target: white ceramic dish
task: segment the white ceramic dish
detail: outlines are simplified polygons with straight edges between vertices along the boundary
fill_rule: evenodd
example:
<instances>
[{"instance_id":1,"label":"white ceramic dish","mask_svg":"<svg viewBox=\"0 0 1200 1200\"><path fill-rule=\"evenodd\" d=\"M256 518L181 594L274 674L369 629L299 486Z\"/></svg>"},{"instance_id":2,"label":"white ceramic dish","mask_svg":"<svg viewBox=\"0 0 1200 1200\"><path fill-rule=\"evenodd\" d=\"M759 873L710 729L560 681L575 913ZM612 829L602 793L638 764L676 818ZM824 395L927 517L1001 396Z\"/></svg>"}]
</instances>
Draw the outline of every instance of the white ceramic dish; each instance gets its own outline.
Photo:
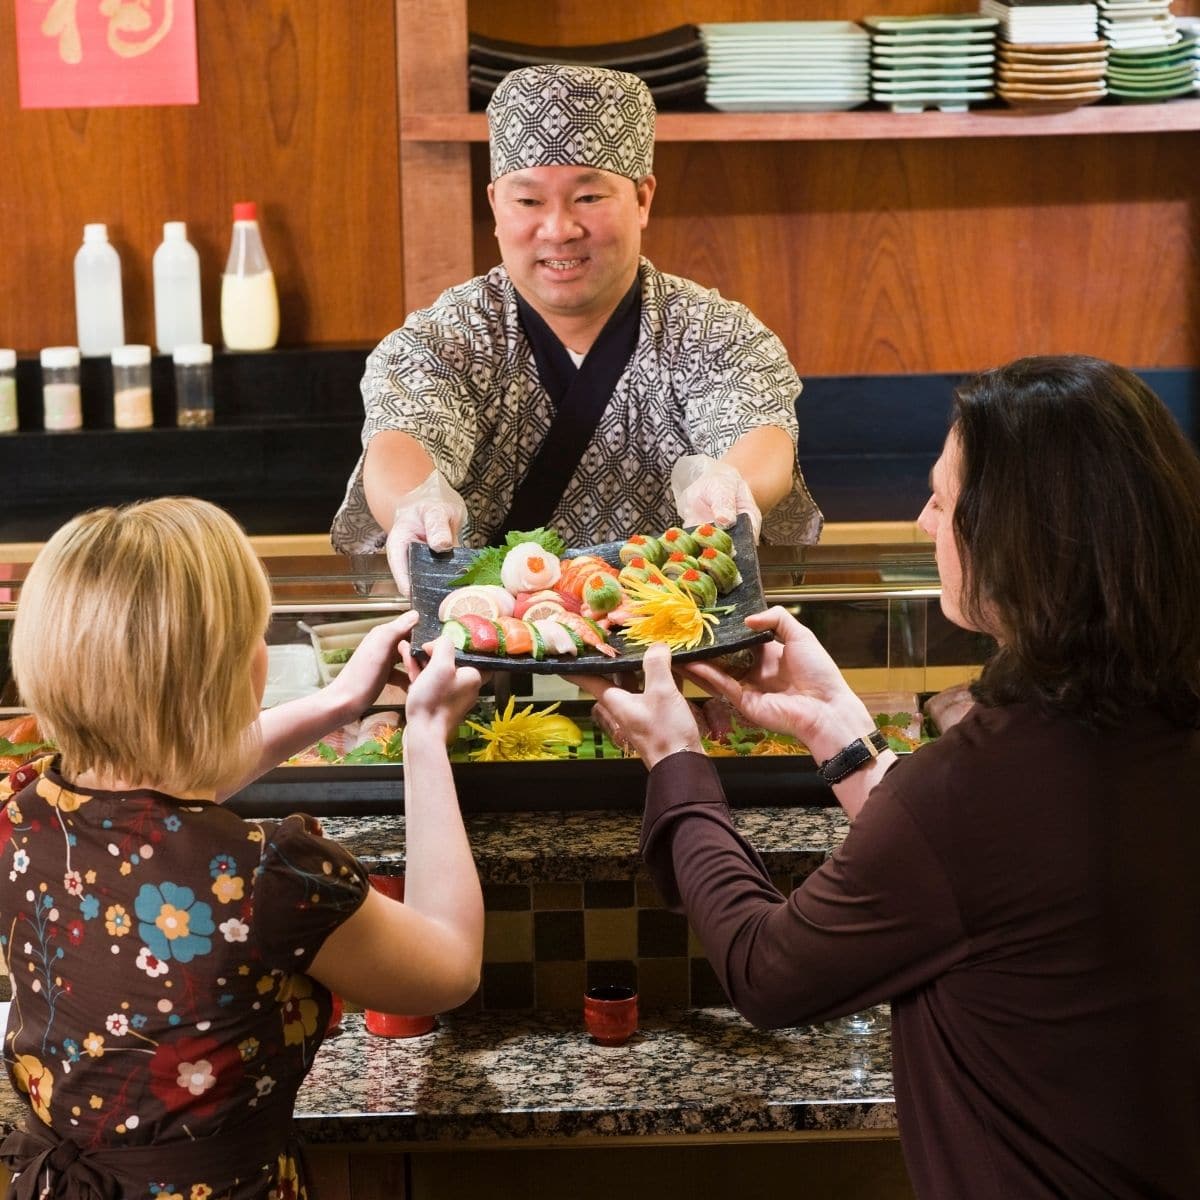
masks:
<instances>
[{"instance_id":1,"label":"white ceramic dish","mask_svg":"<svg viewBox=\"0 0 1200 1200\"><path fill-rule=\"evenodd\" d=\"M328 663L324 657L324 652L356 648L368 631L375 626L393 620L394 616L379 617L319 624L311 627L304 622L298 622L299 628L309 635L316 658L321 684L332 682L344 667L345 663Z\"/></svg>"},{"instance_id":2,"label":"white ceramic dish","mask_svg":"<svg viewBox=\"0 0 1200 1200\"><path fill-rule=\"evenodd\" d=\"M978 67L976 68L959 68L937 69L924 68L904 69L876 69L871 72L872 79L881 80L894 80L898 82L913 80L956 80L967 81L977 79L991 79L995 75L991 67Z\"/></svg>"},{"instance_id":3,"label":"white ceramic dish","mask_svg":"<svg viewBox=\"0 0 1200 1200\"><path fill-rule=\"evenodd\" d=\"M806 38L849 37L867 37L866 33L856 21L767 21L702 23L698 27L702 37L711 40L775 37L783 35Z\"/></svg>"},{"instance_id":4,"label":"white ceramic dish","mask_svg":"<svg viewBox=\"0 0 1200 1200\"><path fill-rule=\"evenodd\" d=\"M768 99L764 100L740 99L709 100L710 105L720 111L733 112L811 112L846 111L860 106L868 101L870 97L864 94L860 97L845 99L813 100L786 100Z\"/></svg>"},{"instance_id":5,"label":"white ceramic dish","mask_svg":"<svg viewBox=\"0 0 1200 1200\"><path fill-rule=\"evenodd\" d=\"M941 68L951 65L956 66L982 66L996 61L996 54L990 51L986 53L974 54L916 54L898 53L876 54L872 61L877 64L885 66L931 66Z\"/></svg>"},{"instance_id":6,"label":"white ceramic dish","mask_svg":"<svg viewBox=\"0 0 1200 1200\"><path fill-rule=\"evenodd\" d=\"M942 33L934 31L915 31L911 34L876 33L872 35L872 44L876 47L888 46L892 47L922 44L927 45L954 45L969 47L981 44L990 45L997 39L993 30L965 30L960 33Z\"/></svg>"},{"instance_id":7,"label":"white ceramic dish","mask_svg":"<svg viewBox=\"0 0 1200 1200\"><path fill-rule=\"evenodd\" d=\"M982 29L988 30L995 29L999 22L995 15L965 14L871 16L862 17L862 24L872 31L900 32L932 30L937 31L956 31Z\"/></svg>"}]
</instances>

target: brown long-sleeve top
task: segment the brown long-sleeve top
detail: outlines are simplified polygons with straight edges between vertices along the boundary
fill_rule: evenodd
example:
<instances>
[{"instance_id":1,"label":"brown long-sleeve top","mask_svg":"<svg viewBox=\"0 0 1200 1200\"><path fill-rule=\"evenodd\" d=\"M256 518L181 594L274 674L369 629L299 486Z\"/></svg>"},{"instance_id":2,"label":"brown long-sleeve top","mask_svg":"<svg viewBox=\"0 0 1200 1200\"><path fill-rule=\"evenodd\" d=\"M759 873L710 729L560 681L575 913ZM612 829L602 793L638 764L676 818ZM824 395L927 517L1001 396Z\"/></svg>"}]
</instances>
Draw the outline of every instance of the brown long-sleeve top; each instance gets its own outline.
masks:
<instances>
[{"instance_id":1,"label":"brown long-sleeve top","mask_svg":"<svg viewBox=\"0 0 1200 1200\"><path fill-rule=\"evenodd\" d=\"M1121 1200L1200 1197L1200 735L1140 713L1117 738L1024 706L977 707L944 737L893 768L871 794L842 846L788 898L776 892L760 859L734 830L715 769L702 755L679 753L660 762L650 774L642 853L667 903L687 913L734 1005L755 1024L771 1027L821 1021L891 999L895 1088L901 1138L914 1187L921 1198Z\"/></svg>"}]
</instances>

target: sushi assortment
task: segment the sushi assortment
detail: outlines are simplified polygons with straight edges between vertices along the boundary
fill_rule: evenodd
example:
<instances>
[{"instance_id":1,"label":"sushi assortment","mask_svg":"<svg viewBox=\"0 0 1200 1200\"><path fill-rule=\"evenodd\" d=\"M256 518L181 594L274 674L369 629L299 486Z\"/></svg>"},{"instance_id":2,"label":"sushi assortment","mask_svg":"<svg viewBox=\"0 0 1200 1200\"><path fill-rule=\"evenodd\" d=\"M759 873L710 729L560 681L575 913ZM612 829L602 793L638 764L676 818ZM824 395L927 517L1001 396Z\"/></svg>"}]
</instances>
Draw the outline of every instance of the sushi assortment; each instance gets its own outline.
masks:
<instances>
[{"instance_id":1,"label":"sushi assortment","mask_svg":"<svg viewBox=\"0 0 1200 1200\"><path fill-rule=\"evenodd\" d=\"M730 533L716 525L700 525L691 531L675 526L657 536L634 534L618 549L618 566L594 554L560 556L552 551L553 537L542 537L480 552L481 557L501 555L497 570L487 576L501 582L468 582L445 593L437 612L444 632L463 653L501 657L530 656L534 661L594 653L616 658L618 651L610 639L619 633L631 647L662 639L676 649L688 649L712 639L712 628L719 619L718 599L742 584Z\"/></svg>"}]
</instances>

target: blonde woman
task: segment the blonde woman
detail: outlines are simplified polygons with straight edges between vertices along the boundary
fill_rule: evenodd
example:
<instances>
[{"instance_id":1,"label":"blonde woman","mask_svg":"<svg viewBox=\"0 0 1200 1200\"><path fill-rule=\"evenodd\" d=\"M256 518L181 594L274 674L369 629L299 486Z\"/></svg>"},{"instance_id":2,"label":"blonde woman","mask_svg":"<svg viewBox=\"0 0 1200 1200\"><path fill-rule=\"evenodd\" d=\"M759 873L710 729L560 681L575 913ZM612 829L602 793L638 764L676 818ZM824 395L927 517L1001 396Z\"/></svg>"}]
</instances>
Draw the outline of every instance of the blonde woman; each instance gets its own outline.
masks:
<instances>
[{"instance_id":1,"label":"blonde woman","mask_svg":"<svg viewBox=\"0 0 1200 1200\"><path fill-rule=\"evenodd\" d=\"M4 1053L10 1079L31 1112L0 1150L0 1159L17 1175L9 1195L150 1197L167 1180L183 1198L304 1196L303 1174L290 1142L293 1100L321 1042L330 1013L330 991L384 1011L435 1011L464 1002L478 984L483 926L482 896L460 816L444 745L478 693L478 673L454 667L452 649L439 640L425 669L417 670L405 639L416 621L412 613L372 630L338 678L319 694L261 713L270 597L265 575L241 529L220 509L193 498L168 498L81 514L54 535L32 566L21 596L12 639L13 671L20 693L60 752L19 772L0 793L0 934L15 989ZM407 875L405 904L370 889L364 868L304 816L249 822L220 806L222 798L369 705L401 659L411 676L405 734Z\"/></svg>"}]
</instances>

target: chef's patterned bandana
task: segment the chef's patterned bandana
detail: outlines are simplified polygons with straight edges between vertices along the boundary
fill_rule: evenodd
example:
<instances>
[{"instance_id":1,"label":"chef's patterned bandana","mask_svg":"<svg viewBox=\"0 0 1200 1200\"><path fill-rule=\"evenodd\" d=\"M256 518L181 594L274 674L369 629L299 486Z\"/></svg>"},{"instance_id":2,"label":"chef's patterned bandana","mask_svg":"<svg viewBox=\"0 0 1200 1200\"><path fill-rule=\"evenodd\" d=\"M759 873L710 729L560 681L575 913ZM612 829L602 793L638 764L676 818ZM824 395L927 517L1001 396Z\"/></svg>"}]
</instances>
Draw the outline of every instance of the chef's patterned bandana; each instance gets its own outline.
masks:
<instances>
[{"instance_id":1,"label":"chef's patterned bandana","mask_svg":"<svg viewBox=\"0 0 1200 1200\"><path fill-rule=\"evenodd\" d=\"M637 180L652 173L656 108L647 85L635 75L593 66L546 64L509 72L497 87L487 107L492 179L532 166L576 165L602 169Z\"/></svg>"}]
</instances>

